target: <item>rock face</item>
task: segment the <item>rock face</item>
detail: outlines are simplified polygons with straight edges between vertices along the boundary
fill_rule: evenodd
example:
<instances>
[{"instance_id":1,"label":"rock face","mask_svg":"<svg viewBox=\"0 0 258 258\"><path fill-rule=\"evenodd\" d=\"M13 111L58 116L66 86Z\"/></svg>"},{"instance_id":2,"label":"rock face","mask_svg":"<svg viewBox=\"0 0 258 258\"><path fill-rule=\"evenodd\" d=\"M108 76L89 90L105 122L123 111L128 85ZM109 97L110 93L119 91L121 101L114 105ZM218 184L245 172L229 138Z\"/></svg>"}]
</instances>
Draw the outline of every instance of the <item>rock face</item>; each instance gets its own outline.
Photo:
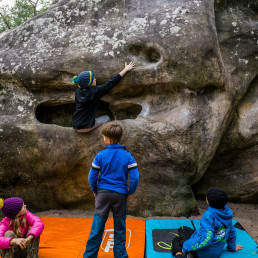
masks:
<instances>
[{"instance_id":1,"label":"rock face","mask_svg":"<svg viewBox=\"0 0 258 258\"><path fill-rule=\"evenodd\" d=\"M137 161L141 175L139 188L129 202L129 213L144 216L159 215L189 215L196 212L197 208L191 186L202 178L210 163L231 121L235 109L257 74L257 25L255 21L257 5L251 0L246 8L246 1L216 1L215 7L213 1L167 0L162 1L134 0L125 1L99 0L85 1L84 0L54 1L47 12L30 20L21 26L0 35L0 150L1 154L0 181L0 196L20 195L32 207L39 209L64 208L78 208L93 209L93 197L87 179L91 163L97 152L103 148L103 143L100 128L87 134L79 134L71 128L71 117L74 110L74 87L71 83L71 77L85 70L94 70L99 85L121 70L125 61L134 60L137 64L137 68L126 75L120 83L103 100L100 106L100 113L110 114L124 127L124 135L121 143L126 145Z\"/></svg>"},{"instance_id":2,"label":"rock face","mask_svg":"<svg viewBox=\"0 0 258 258\"><path fill-rule=\"evenodd\" d=\"M257 4L250 2L245 7L237 5L233 2L227 9L222 4L218 10L216 20L217 29L219 37L219 42L224 64L230 74L229 79L235 87L235 91L239 91L237 98L235 110L232 114L232 120L230 125L221 142L216 154L203 178L194 186L194 191L196 196L204 198L207 187L216 186L226 189L232 201L253 202L258 203L258 130L258 80L257 73L258 69L257 60L257 42L252 40L257 38L258 21L254 22L255 9L257 15ZM248 91L245 86L241 89L247 75L244 63L249 71L253 71L256 75L253 80L248 86ZM236 28L232 31L229 29L232 25ZM243 98L239 101L244 91L246 92ZM251 7L251 11L247 10Z\"/></svg>"},{"instance_id":3,"label":"rock face","mask_svg":"<svg viewBox=\"0 0 258 258\"><path fill-rule=\"evenodd\" d=\"M227 190L230 200L238 202L249 202L258 203L258 175L257 171L258 167L258 98L258 80L257 77L251 84L245 96L240 103L233 115L233 119L226 133L223 138L221 143L213 160L205 175L194 187L195 194L199 197L204 197L207 187L216 185L217 186Z\"/></svg>"}]
</instances>

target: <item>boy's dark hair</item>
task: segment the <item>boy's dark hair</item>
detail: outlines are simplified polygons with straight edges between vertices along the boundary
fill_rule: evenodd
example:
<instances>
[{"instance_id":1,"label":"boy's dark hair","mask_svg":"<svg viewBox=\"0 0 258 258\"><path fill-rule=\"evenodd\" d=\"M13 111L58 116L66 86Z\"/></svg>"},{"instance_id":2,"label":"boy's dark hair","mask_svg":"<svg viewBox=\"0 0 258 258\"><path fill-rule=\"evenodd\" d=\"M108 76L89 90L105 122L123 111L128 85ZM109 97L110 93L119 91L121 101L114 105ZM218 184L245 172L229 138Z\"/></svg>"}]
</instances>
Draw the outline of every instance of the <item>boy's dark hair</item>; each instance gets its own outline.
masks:
<instances>
[{"instance_id":1,"label":"boy's dark hair","mask_svg":"<svg viewBox=\"0 0 258 258\"><path fill-rule=\"evenodd\" d=\"M119 124L112 122L110 122L103 127L102 131L102 135L103 135L112 140L112 143L115 144L119 143L123 134L123 130L121 126Z\"/></svg>"},{"instance_id":2,"label":"boy's dark hair","mask_svg":"<svg viewBox=\"0 0 258 258\"><path fill-rule=\"evenodd\" d=\"M210 206L214 208L220 209L224 209L225 206L228 201L228 197L226 192L222 189L215 187L211 187L213 188L209 188L206 195Z\"/></svg>"}]
</instances>

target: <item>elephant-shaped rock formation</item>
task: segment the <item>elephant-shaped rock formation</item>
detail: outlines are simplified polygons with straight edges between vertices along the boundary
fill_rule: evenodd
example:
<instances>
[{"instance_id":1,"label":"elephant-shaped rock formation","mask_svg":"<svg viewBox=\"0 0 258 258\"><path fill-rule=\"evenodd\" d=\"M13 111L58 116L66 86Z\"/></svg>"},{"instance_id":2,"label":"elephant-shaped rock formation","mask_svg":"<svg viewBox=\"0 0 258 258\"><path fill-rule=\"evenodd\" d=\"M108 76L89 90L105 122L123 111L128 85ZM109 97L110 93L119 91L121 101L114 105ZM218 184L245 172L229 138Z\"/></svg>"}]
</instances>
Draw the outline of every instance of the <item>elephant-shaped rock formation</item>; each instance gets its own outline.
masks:
<instances>
[{"instance_id":1,"label":"elephant-shaped rock formation","mask_svg":"<svg viewBox=\"0 0 258 258\"><path fill-rule=\"evenodd\" d=\"M124 62L132 60L137 63L137 68L126 75L119 84L100 103L99 114L108 114L124 127L124 135L121 143L126 145L137 161L140 173L140 183L137 191L130 200L129 210L131 214L143 216L159 215L186 216L197 212L197 206L191 186L203 177L231 121L236 108L257 74L257 25L255 21L257 6L255 2L250 0L247 8L245 1L178 0L174 1L166 0L159 1L137 0L119 1L107 0L55 0L46 12L9 31L0 34L0 139L1 161L0 174L1 196L20 195L35 209L72 208L93 209L93 196L87 180L91 164L95 156L103 147L101 127L87 134L78 134L71 126L71 119L74 108L74 87L71 82L71 77L85 70L94 70L98 85L103 83L122 69Z\"/></svg>"}]
</instances>

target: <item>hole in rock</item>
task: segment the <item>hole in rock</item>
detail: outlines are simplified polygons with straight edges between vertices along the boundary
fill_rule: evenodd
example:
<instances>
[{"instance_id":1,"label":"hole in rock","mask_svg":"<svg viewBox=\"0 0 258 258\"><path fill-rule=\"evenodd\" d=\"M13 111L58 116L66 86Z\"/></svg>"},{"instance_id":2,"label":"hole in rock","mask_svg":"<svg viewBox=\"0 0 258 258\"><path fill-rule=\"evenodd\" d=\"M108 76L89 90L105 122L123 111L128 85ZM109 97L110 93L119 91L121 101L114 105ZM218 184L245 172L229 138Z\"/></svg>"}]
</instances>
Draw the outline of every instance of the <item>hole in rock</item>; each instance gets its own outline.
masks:
<instances>
[{"instance_id":1,"label":"hole in rock","mask_svg":"<svg viewBox=\"0 0 258 258\"><path fill-rule=\"evenodd\" d=\"M129 50L133 56L137 57L137 62L152 63L156 63L160 61L161 56L157 50L153 47L151 47L143 45L134 45L130 47Z\"/></svg>"},{"instance_id":2,"label":"hole in rock","mask_svg":"<svg viewBox=\"0 0 258 258\"><path fill-rule=\"evenodd\" d=\"M114 118L117 120L132 119L136 119L139 114L140 114L142 110L142 106L138 104L132 103L122 103L111 107L111 109L114 115Z\"/></svg>"},{"instance_id":3,"label":"hole in rock","mask_svg":"<svg viewBox=\"0 0 258 258\"><path fill-rule=\"evenodd\" d=\"M60 104L42 103L36 109L35 115L37 120L42 123L49 124L54 124L65 127L72 127L72 118L73 114L75 111L75 103ZM102 100L101 99L98 105L97 117L104 115L108 115L113 121L113 116L110 110L109 109L109 103L106 102Z\"/></svg>"}]
</instances>

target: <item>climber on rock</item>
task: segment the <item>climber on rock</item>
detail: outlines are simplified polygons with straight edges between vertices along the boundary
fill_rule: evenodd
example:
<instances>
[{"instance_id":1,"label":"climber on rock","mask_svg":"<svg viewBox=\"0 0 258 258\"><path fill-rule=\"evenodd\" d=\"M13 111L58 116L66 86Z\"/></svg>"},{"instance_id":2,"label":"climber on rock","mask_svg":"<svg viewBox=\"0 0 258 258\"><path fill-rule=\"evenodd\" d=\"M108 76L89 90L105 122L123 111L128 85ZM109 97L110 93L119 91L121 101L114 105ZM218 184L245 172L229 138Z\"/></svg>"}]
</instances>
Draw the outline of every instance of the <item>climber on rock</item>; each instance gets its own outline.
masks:
<instances>
[{"instance_id":1,"label":"climber on rock","mask_svg":"<svg viewBox=\"0 0 258 258\"><path fill-rule=\"evenodd\" d=\"M107 115L96 118L96 114L99 100L111 90L122 78L127 72L135 68L135 62L130 62L129 64L125 63L125 67L121 72L110 79L109 81L102 85L96 87L96 79L92 71L85 71L79 74L79 76L74 76L72 80L73 84L79 85L75 93L76 110L73 116L72 122L73 128L77 130L77 132L82 133L90 132L104 123L109 122L110 118Z\"/></svg>"}]
</instances>

